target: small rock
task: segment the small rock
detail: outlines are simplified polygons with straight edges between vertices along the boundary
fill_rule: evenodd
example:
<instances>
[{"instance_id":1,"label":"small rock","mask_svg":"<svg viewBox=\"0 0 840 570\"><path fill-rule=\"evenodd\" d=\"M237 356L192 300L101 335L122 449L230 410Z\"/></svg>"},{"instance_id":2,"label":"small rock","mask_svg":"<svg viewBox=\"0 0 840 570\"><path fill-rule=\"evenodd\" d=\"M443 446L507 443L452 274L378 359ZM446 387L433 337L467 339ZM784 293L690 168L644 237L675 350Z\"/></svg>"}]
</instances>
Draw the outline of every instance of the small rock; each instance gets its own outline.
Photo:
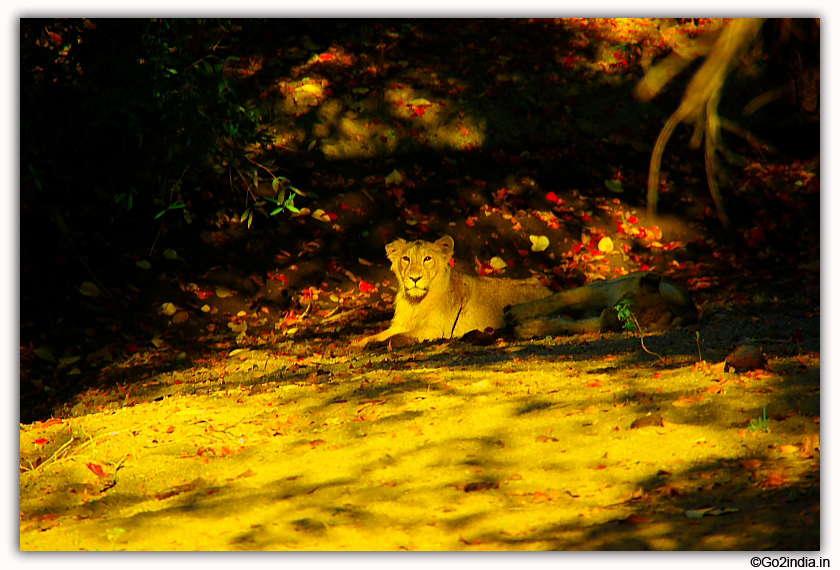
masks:
<instances>
[{"instance_id":1,"label":"small rock","mask_svg":"<svg viewBox=\"0 0 840 570\"><path fill-rule=\"evenodd\" d=\"M759 348L749 345L744 345L736 348L726 359L727 365L732 367L739 372L764 368L766 361L765 357Z\"/></svg>"},{"instance_id":2,"label":"small rock","mask_svg":"<svg viewBox=\"0 0 840 570\"><path fill-rule=\"evenodd\" d=\"M637 429L645 427L664 427L664 421L661 415L657 413L655 413L639 418L632 422L630 429Z\"/></svg>"}]
</instances>

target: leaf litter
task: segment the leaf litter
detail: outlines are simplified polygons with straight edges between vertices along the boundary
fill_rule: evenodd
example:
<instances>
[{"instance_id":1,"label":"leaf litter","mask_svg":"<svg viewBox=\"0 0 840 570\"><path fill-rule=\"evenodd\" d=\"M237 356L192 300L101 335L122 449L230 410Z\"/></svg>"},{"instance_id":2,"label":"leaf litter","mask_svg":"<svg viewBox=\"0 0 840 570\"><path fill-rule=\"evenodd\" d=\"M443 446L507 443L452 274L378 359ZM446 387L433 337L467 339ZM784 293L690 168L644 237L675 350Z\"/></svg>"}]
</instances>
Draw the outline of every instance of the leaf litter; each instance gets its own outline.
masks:
<instances>
[{"instance_id":1,"label":"leaf litter","mask_svg":"<svg viewBox=\"0 0 840 570\"><path fill-rule=\"evenodd\" d=\"M820 390L818 241L800 230L795 192L819 192L818 183L798 166L748 166L744 185L760 189L797 188L775 202L749 197L752 226L738 229L746 249L707 230L717 219L709 201L690 216L695 225L680 231L619 200L643 186L643 170L613 145L635 149L657 135L621 125L626 113L599 127L595 119L610 102L588 108L570 93L559 104L578 120L579 134L604 128L592 150L556 141L529 152L505 148L525 132L539 138L568 126L568 116L554 112L557 94L526 94L512 71L518 59L505 54L481 95L498 130L486 133L476 110L458 102L476 86L440 75L436 84L414 90L395 82L386 101L396 120L363 97L381 88L371 66L352 78L363 130L350 124L338 144L319 144L294 127L278 145L318 148L331 160L347 148L373 159L411 138L432 148L465 151L419 165L390 158L354 177L324 168L310 177L313 188L341 188L342 195L300 209L278 247L273 270L243 279L215 266L202 276L161 273L153 279L178 285L151 305L163 311L139 320L148 342L109 343L87 354L86 377L94 366L103 379L65 397L52 418L20 424L20 544L22 550L429 550L659 549L812 550L820 547ZM386 317L394 282L379 247L355 250L345 268L327 261L331 243L352 241L346 229L391 210L402 224L365 225L365 238L456 232L461 253L474 251L476 271L538 273L557 287L634 270L665 266L697 295L704 315L697 329L646 335L662 360L645 355L632 333L509 342L491 335L478 344L450 341L369 353L354 352L346 343ZM611 81L645 55L616 50L596 64L581 55L595 36L634 46L611 21L578 21L596 35L572 34L581 45L566 45L550 58L569 69ZM58 365L80 372L81 357L35 344L22 348L22 364L52 367L53 379L26 375L41 396L71 378ZM327 104L332 83L326 79L280 84L282 104L295 112ZM554 187L537 174L558 158L578 163L589 186ZM517 175L462 174L469 154L481 146L482 136L497 171ZM738 345L759 348L764 370L740 371L725 361ZM239 219L201 236L215 248L236 242ZM296 70L348 65L350 55L321 53ZM672 180L693 174L675 167L663 180L663 196L678 201ZM184 253L135 262L146 274L165 260L196 260ZM462 58L487 58L477 43L460 46ZM766 406L769 430L750 429ZM430 65L446 69L450 60L425 52ZM85 282L74 293L91 298L99 289ZM630 36L648 38L647 24L630 28ZM451 212L450 227L436 218L442 206ZM512 99L523 124L510 125ZM394 71L414 72L411 66L385 61ZM446 192L429 192L429 178ZM503 90L520 98L496 100Z\"/></svg>"}]
</instances>

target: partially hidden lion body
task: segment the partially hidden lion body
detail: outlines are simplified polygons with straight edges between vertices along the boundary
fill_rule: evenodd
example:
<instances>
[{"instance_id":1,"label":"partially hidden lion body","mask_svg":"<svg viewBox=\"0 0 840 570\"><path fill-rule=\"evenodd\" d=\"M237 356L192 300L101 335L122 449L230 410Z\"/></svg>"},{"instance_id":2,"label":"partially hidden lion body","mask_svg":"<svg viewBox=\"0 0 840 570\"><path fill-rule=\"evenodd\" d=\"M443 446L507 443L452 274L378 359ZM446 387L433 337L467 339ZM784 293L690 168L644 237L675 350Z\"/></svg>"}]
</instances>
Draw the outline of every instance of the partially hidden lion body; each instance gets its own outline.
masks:
<instances>
[{"instance_id":1,"label":"partially hidden lion body","mask_svg":"<svg viewBox=\"0 0 840 570\"><path fill-rule=\"evenodd\" d=\"M622 329L615 306L627 300L638 324L646 329L661 329L697 322L698 312L690 293L674 281L650 271L638 272L608 280L594 281L581 287L553 293L536 279L520 280L467 275L452 269L450 264L454 251L454 239L448 235L434 242L396 240L385 247L399 286L395 301L395 314L389 329L357 341L361 345L393 339L399 343L461 337L472 331L510 329L516 338L525 339L539 337L618 331Z\"/></svg>"},{"instance_id":2,"label":"partially hidden lion body","mask_svg":"<svg viewBox=\"0 0 840 570\"><path fill-rule=\"evenodd\" d=\"M432 243L420 240L410 242L400 239L386 245L386 252L399 285L395 300L395 314L389 328L377 334L361 339L358 344L385 341L398 335L405 340L419 341L460 337L473 330L500 329L505 326L504 312L506 307L538 300L551 295L551 291L536 279L521 280L468 275L455 270L450 265L454 250L454 239L448 235Z\"/></svg>"},{"instance_id":3,"label":"partially hidden lion body","mask_svg":"<svg viewBox=\"0 0 840 570\"><path fill-rule=\"evenodd\" d=\"M537 337L595 333L621 330L623 325L619 320L616 305L627 300L638 324L646 330L658 330L695 323L698 318L698 311L690 293L671 279L650 271L641 271L608 280L597 280L580 287L562 291L539 300L510 307L505 314L506 322L517 338L524 339Z\"/></svg>"}]
</instances>

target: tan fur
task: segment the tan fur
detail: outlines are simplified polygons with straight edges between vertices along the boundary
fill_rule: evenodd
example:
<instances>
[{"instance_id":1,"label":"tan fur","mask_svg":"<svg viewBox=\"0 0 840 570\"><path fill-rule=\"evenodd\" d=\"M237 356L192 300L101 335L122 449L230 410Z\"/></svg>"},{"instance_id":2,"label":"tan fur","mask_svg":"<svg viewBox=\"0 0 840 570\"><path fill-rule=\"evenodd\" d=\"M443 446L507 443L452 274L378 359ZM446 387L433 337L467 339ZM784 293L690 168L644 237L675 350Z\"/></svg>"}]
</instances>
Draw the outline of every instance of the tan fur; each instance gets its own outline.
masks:
<instances>
[{"instance_id":1,"label":"tan fur","mask_svg":"<svg viewBox=\"0 0 840 570\"><path fill-rule=\"evenodd\" d=\"M696 322L698 315L697 309L689 292L673 281L654 272L638 272L610 280L595 281L582 287L559 292L539 300L511 307L506 313L506 323L512 327L517 338L529 338L622 330L622 325L618 319L614 306L623 300L632 301L631 309L636 318L645 329L662 329Z\"/></svg>"},{"instance_id":2,"label":"tan fur","mask_svg":"<svg viewBox=\"0 0 840 570\"><path fill-rule=\"evenodd\" d=\"M454 250L454 239L447 235L433 243L420 240L408 242L400 238L386 246L386 252L400 285L395 300L395 314L389 329L362 339L357 344L385 341L397 335L409 340L419 341L459 337L473 330L499 329L505 326L504 311L507 306L530 302L550 295L551 291L535 279L519 280L467 275L451 268L450 263Z\"/></svg>"}]
</instances>

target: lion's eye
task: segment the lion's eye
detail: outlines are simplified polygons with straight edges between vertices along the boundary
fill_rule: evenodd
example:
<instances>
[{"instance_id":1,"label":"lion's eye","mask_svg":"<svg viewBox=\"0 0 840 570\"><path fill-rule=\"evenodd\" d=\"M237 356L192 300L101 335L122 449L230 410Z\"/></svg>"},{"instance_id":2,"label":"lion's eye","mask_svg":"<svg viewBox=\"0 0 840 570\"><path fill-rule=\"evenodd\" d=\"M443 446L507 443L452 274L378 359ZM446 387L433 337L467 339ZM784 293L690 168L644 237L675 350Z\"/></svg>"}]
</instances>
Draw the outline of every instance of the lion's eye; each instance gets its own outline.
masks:
<instances>
[{"instance_id":1,"label":"lion's eye","mask_svg":"<svg viewBox=\"0 0 840 570\"><path fill-rule=\"evenodd\" d=\"M427 256L424 258L424 262L428 262L432 260L432 258L431 256Z\"/></svg>"},{"instance_id":2,"label":"lion's eye","mask_svg":"<svg viewBox=\"0 0 840 570\"><path fill-rule=\"evenodd\" d=\"M410 258L407 256L403 256L402 259L402 261L406 262L410 262Z\"/></svg>"}]
</instances>

